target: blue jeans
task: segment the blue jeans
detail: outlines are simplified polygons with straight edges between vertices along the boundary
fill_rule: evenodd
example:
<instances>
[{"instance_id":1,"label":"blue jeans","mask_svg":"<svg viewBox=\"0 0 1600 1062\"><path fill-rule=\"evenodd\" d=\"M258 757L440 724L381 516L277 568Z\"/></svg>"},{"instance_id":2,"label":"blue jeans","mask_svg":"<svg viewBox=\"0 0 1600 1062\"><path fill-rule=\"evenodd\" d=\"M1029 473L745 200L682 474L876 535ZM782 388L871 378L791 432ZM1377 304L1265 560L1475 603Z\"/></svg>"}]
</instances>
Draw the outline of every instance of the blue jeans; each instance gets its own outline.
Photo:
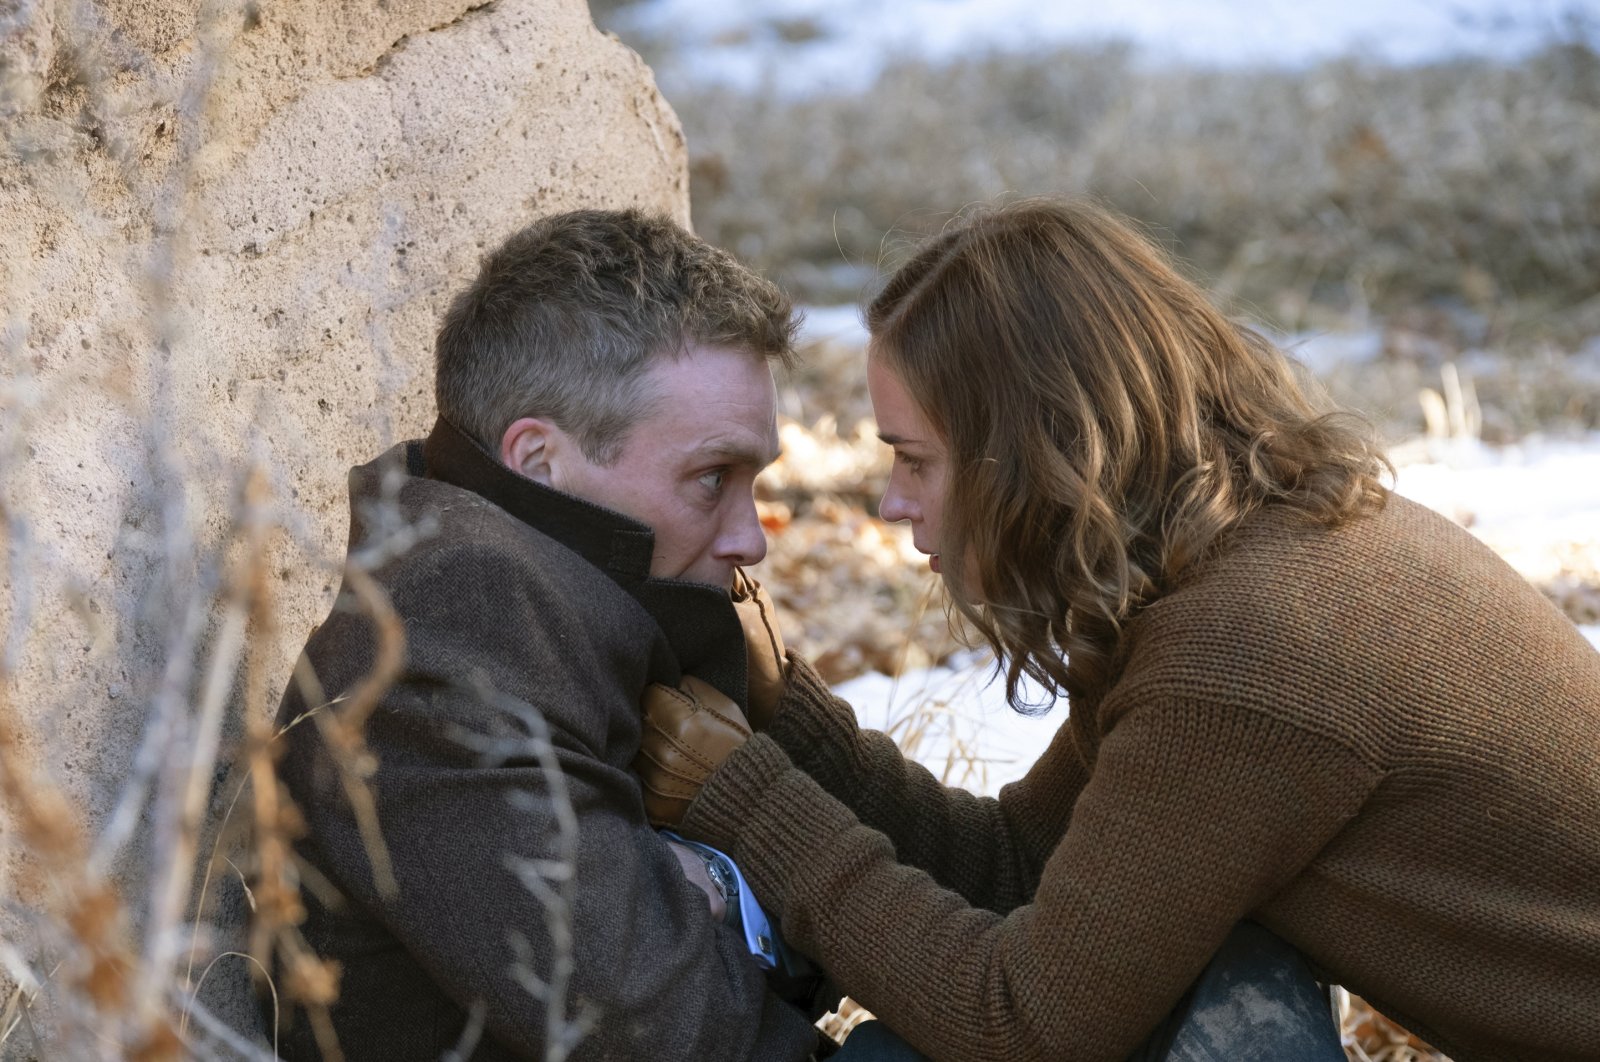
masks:
<instances>
[{"instance_id":1,"label":"blue jeans","mask_svg":"<svg viewBox=\"0 0 1600 1062\"><path fill-rule=\"evenodd\" d=\"M1345 1062L1346 1058L1326 996L1298 951L1259 925L1244 921L1233 930L1187 994L1128 1062ZM830 1062L926 1062L925 1058L877 1020L858 1026Z\"/></svg>"},{"instance_id":2,"label":"blue jeans","mask_svg":"<svg viewBox=\"0 0 1600 1062\"><path fill-rule=\"evenodd\" d=\"M926 1062L926 1057L907 1044L879 1020L869 1020L857 1025L837 1052L829 1057L827 1062Z\"/></svg>"}]
</instances>

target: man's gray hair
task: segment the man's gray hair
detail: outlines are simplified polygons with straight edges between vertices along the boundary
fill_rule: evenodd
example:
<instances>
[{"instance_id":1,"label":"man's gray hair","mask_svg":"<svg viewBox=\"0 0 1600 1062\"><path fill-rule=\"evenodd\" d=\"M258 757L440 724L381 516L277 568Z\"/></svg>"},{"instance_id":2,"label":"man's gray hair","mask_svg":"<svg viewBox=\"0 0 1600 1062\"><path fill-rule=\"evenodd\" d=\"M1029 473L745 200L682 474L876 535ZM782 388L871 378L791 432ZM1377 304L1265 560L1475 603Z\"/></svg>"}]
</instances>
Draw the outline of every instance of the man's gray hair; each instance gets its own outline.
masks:
<instances>
[{"instance_id":1,"label":"man's gray hair","mask_svg":"<svg viewBox=\"0 0 1600 1062\"><path fill-rule=\"evenodd\" d=\"M617 460L631 425L648 410L652 397L644 392L642 378L655 358L680 356L690 343L726 347L791 366L796 320L791 302L776 286L666 218L637 211L580 210L546 217L524 228L484 258L477 279L452 301L437 338L435 388L439 414L497 455L505 428L522 417L543 417L573 436L589 460L606 465Z\"/></svg>"}]
</instances>

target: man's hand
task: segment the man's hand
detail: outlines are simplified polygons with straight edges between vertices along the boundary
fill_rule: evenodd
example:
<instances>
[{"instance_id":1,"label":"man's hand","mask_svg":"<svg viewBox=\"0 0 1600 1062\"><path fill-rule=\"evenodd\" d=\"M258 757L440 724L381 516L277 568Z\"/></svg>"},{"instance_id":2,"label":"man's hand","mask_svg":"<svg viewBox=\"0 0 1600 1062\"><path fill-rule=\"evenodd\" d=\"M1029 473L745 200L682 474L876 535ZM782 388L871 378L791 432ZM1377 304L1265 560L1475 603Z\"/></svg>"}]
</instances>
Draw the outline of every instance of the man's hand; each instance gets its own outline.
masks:
<instances>
[{"instance_id":1,"label":"man's hand","mask_svg":"<svg viewBox=\"0 0 1600 1062\"><path fill-rule=\"evenodd\" d=\"M685 676L677 689L655 682L646 687L642 699L642 744L632 766L642 781L646 813L653 825L676 827L706 780L751 734L737 705L717 689L693 676Z\"/></svg>"},{"instance_id":2,"label":"man's hand","mask_svg":"<svg viewBox=\"0 0 1600 1062\"><path fill-rule=\"evenodd\" d=\"M774 604L762 586L740 568L735 568L731 598L743 628L748 660L748 715L752 728L758 732L765 730L775 717L787 683L788 671L784 645L777 621Z\"/></svg>"},{"instance_id":3,"label":"man's hand","mask_svg":"<svg viewBox=\"0 0 1600 1062\"><path fill-rule=\"evenodd\" d=\"M675 841L668 840L667 844L680 865L687 880L707 895L711 916L714 922L721 923L725 920L727 912L726 899L710 878L704 860L699 853Z\"/></svg>"}]
</instances>

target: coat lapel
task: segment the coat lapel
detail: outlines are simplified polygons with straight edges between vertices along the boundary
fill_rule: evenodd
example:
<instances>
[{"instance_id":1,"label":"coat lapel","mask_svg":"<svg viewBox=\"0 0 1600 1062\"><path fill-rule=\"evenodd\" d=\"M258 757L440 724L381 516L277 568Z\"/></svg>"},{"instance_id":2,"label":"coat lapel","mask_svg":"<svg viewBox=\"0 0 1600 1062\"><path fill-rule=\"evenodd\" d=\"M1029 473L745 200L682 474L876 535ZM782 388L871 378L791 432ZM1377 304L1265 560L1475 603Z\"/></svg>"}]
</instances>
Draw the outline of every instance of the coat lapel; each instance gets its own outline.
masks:
<instances>
[{"instance_id":1,"label":"coat lapel","mask_svg":"<svg viewBox=\"0 0 1600 1062\"><path fill-rule=\"evenodd\" d=\"M727 592L705 584L649 578L654 532L646 525L614 511L532 481L502 465L459 429L441 417L423 445L427 476L470 490L575 552L600 569L631 594L658 624L676 657L680 675L691 674L711 684L744 708L747 703L747 666L742 629Z\"/></svg>"}]
</instances>

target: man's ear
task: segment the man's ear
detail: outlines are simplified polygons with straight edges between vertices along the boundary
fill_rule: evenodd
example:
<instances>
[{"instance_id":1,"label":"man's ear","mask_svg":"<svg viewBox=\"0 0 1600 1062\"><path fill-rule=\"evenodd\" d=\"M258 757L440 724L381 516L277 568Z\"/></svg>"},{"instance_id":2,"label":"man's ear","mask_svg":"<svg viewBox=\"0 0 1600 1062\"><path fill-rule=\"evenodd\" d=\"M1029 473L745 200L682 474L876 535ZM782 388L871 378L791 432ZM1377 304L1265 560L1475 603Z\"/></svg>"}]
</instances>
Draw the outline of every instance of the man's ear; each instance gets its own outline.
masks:
<instances>
[{"instance_id":1,"label":"man's ear","mask_svg":"<svg viewBox=\"0 0 1600 1062\"><path fill-rule=\"evenodd\" d=\"M568 441L559 428L548 420L526 417L517 420L507 427L502 437L499 456L502 463L515 472L546 486L553 486L554 465L561 460Z\"/></svg>"}]
</instances>

